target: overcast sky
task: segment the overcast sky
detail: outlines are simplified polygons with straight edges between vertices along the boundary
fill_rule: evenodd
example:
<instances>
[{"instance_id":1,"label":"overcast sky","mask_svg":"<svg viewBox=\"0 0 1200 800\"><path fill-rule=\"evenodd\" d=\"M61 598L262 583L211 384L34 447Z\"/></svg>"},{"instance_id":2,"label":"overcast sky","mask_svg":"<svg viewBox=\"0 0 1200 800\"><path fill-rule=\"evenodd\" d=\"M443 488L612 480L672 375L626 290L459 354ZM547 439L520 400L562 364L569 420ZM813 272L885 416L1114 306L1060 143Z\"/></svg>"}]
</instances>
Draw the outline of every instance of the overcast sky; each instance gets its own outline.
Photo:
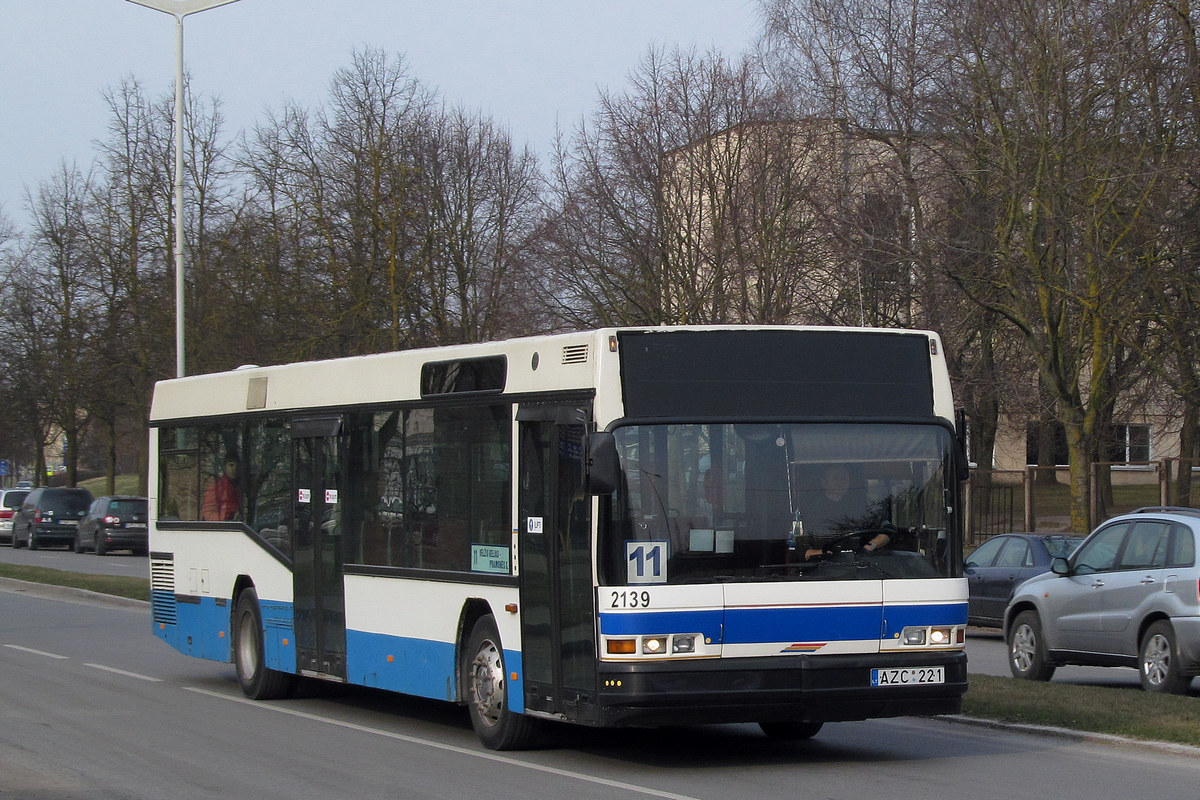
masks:
<instances>
[{"instance_id":1,"label":"overcast sky","mask_svg":"<svg viewBox=\"0 0 1200 800\"><path fill-rule=\"evenodd\" d=\"M406 55L412 75L452 104L481 110L539 153L548 153L556 123L568 131L594 107L598 88L621 89L651 44L715 47L731 57L743 54L758 31L757 4L752 0L501 0L243 0L185 18L185 59L193 93L221 98L228 134L250 127L288 98L309 106L325 101L333 71L349 64L353 50L371 47ZM175 22L172 16L121 0L0 0L0 211L23 228L26 223L24 192L50 177L64 159L86 169L94 158L93 142L106 136L107 113L101 93L133 75L155 99L171 91L175 69Z\"/></svg>"}]
</instances>

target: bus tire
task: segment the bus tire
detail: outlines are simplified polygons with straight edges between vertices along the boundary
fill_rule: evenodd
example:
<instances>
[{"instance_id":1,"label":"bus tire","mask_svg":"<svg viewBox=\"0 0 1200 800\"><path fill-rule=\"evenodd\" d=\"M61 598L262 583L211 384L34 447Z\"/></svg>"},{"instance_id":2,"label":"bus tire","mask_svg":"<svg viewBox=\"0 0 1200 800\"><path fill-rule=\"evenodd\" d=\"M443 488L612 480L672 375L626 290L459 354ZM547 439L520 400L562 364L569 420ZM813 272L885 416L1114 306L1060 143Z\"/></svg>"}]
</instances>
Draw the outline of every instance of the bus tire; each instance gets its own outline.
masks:
<instances>
[{"instance_id":1,"label":"bus tire","mask_svg":"<svg viewBox=\"0 0 1200 800\"><path fill-rule=\"evenodd\" d=\"M802 722L775 721L771 722L760 722L759 726L765 735L772 739L784 741L797 741L810 739L818 733L823 727L823 722Z\"/></svg>"},{"instance_id":2,"label":"bus tire","mask_svg":"<svg viewBox=\"0 0 1200 800\"><path fill-rule=\"evenodd\" d=\"M290 674L267 668L265 664L262 617L255 588L247 588L240 593L236 602L232 619L232 643L234 660L240 686L246 697L256 700L278 699L290 695L296 677Z\"/></svg>"},{"instance_id":3,"label":"bus tire","mask_svg":"<svg viewBox=\"0 0 1200 800\"><path fill-rule=\"evenodd\" d=\"M537 721L529 716L511 712L507 698L507 679L502 645L494 618L488 615L479 619L474 626L463 651L461 669L463 692L474 731L482 744L490 750L515 750L528 748L535 742L537 735Z\"/></svg>"}]
</instances>

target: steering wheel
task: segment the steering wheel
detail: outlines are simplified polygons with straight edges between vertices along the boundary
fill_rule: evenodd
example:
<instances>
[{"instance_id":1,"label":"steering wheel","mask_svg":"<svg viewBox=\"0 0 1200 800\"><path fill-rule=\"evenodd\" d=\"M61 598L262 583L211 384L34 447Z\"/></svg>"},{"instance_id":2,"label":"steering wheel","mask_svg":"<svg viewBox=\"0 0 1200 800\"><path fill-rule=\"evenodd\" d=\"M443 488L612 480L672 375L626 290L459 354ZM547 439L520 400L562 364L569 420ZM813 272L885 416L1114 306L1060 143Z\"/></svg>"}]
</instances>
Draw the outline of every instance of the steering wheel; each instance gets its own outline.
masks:
<instances>
[{"instance_id":1,"label":"steering wheel","mask_svg":"<svg viewBox=\"0 0 1200 800\"><path fill-rule=\"evenodd\" d=\"M895 539L897 534L897 529L893 527L873 527L855 530L841 535L823 544L821 548L829 552L838 552L845 549L837 546L844 541L855 540L848 549L859 550L872 539L879 535L883 535L889 537L889 542Z\"/></svg>"}]
</instances>

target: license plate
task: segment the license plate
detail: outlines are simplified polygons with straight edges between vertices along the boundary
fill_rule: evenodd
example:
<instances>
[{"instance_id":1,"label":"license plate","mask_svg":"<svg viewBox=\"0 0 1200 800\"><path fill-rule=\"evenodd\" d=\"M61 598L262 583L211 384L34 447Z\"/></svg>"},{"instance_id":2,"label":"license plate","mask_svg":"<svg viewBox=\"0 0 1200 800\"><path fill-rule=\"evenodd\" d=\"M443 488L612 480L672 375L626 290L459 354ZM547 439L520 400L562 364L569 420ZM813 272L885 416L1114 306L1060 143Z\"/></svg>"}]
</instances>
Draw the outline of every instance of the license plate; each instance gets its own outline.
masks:
<instances>
[{"instance_id":1,"label":"license plate","mask_svg":"<svg viewBox=\"0 0 1200 800\"><path fill-rule=\"evenodd\" d=\"M61 525L72 526L78 526L79 520L65 519L59 521Z\"/></svg>"},{"instance_id":2,"label":"license plate","mask_svg":"<svg viewBox=\"0 0 1200 800\"><path fill-rule=\"evenodd\" d=\"M904 685L917 685L940 684L945 683L944 666L932 667L884 668L871 670L871 686L878 687Z\"/></svg>"}]
</instances>

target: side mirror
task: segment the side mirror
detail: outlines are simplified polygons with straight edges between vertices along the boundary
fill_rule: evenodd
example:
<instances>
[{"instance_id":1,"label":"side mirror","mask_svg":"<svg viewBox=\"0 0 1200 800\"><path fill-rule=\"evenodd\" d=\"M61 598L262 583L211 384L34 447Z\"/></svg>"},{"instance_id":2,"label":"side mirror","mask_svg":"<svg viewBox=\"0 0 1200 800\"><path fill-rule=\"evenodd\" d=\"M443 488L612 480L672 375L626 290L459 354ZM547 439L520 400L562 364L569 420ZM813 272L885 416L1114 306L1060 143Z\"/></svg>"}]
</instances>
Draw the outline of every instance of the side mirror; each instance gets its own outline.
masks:
<instances>
[{"instance_id":1,"label":"side mirror","mask_svg":"<svg viewBox=\"0 0 1200 800\"><path fill-rule=\"evenodd\" d=\"M1066 576L1070 574L1070 568L1068 559L1061 557L1056 557L1052 560L1051 567L1051 571L1055 574L1061 576Z\"/></svg>"},{"instance_id":2,"label":"side mirror","mask_svg":"<svg viewBox=\"0 0 1200 800\"><path fill-rule=\"evenodd\" d=\"M960 483L970 479L970 463L968 457L968 428L966 410L958 407L955 411L955 450L954 454L956 465L956 478Z\"/></svg>"},{"instance_id":3,"label":"side mirror","mask_svg":"<svg viewBox=\"0 0 1200 800\"><path fill-rule=\"evenodd\" d=\"M602 431L589 434L587 440L587 455L586 490L591 495L610 495L616 490L620 477L619 459L614 436L609 432Z\"/></svg>"}]
</instances>

